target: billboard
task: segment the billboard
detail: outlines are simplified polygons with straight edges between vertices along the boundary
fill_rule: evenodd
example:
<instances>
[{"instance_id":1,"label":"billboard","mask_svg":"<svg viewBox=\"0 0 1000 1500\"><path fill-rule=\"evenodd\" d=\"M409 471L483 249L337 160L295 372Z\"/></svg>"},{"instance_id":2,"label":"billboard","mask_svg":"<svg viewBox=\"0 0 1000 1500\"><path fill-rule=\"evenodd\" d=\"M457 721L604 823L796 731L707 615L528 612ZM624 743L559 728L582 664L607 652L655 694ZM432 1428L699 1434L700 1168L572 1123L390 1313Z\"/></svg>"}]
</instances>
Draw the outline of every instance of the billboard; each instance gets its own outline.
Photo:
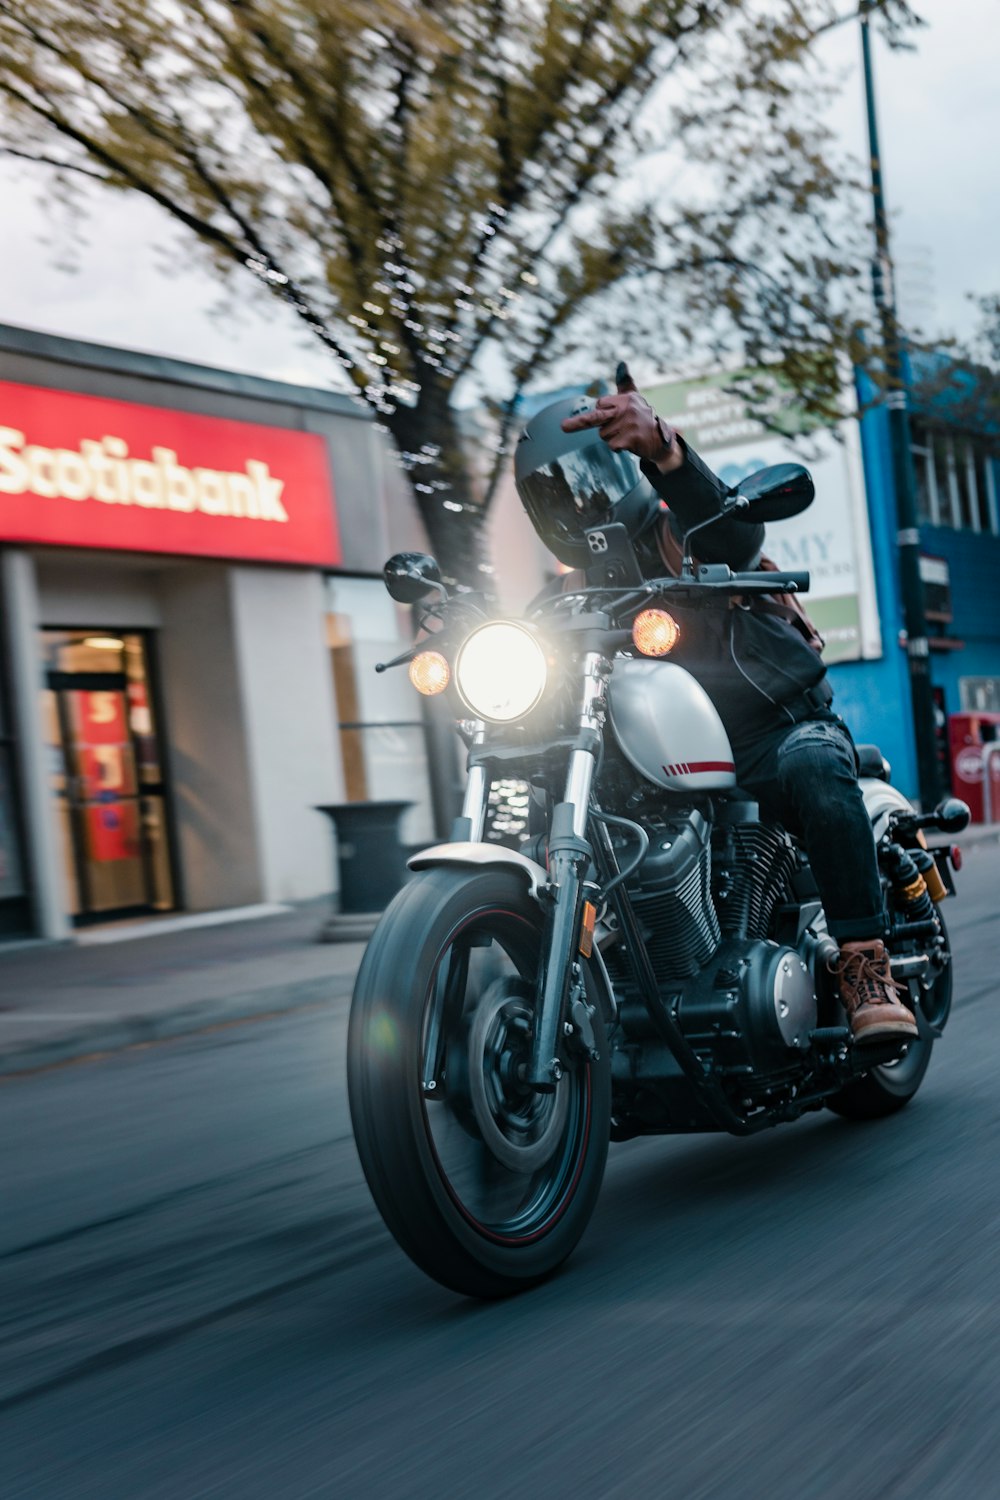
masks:
<instances>
[{"instance_id":1,"label":"billboard","mask_svg":"<svg viewBox=\"0 0 1000 1500\"><path fill-rule=\"evenodd\" d=\"M750 414L744 399L730 390L735 375L719 372L695 379L649 383L643 392L658 413L663 416L728 484L734 485L756 470L780 462L803 462L815 480L816 499L803 514L768 526L765 550L781 569L811 571L811 590L803 602L827 643L823 655L827 664L880 657L882 652L858 425L855 420L844 420L836 430L811 428L804 444L768 430L763 423Z\"/></svg>"}]
</instances>

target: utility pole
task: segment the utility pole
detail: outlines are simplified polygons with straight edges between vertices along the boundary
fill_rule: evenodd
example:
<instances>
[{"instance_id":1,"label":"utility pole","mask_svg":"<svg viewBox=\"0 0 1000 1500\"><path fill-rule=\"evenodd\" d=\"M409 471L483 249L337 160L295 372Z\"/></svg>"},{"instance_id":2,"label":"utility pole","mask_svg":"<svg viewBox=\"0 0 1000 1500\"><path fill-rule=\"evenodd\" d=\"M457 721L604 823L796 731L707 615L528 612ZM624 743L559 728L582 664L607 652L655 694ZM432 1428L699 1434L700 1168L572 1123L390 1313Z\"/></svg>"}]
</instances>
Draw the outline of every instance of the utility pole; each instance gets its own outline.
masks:
<instances>
[{"instance_id":1,"label":"utility pole","mask_svg":"<svg viewBox=\"0 0 1000 1500\"><path fill-rule=\"evenodd\" d=\"M896 505L898 558L904 611L920 801L925 812L935 806L941 793L935 734L934 711L922 576L920 572L920 542L917 519L915 474L911 449L906 383L899 324L895 302L892 267L875 104L869 16L873 0L861 0L862 46L871 168L875 245L873 265L873 293L881 325L887 387L886 404L888 415Z\"/></svg>"}]
</instances>

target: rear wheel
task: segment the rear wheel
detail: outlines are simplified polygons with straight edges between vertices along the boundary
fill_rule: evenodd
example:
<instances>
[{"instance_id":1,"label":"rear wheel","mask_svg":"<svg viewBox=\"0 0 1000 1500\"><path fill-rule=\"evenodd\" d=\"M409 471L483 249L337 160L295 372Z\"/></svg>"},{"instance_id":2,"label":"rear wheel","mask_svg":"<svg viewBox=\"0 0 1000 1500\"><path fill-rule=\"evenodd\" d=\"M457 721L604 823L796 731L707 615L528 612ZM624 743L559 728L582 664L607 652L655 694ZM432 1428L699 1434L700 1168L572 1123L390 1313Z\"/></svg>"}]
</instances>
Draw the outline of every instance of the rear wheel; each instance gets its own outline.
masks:
<instances>
[{"instance_id":1,"label":"rear wheel","mask_svg":"<svg viewBox=\"0 0 1000 1500\"><path fill-rule=\"evenodd\" d=\"M388 908L365 954L355 987L348 1043L348 1092L359 1156L376 1203L398 1243L424 1271L454 1291L481 1297L503 1296L538 1282L570 1255L589 1221L603 1175L610 1129L610 1062L603 1027L596 1026L598 1060L574 1051L553 1094L535 1093L521 1081L531 1046L535 981L540 967L543 917L519 873L498 869L476 871L436 869L409 884Z\"/></svg>"},{"instance_id":2,"label":"rear wheel","mask_svg":"<svg viewBox=\"0 0 1000 1500\"><path fill-rule=\"evenodd\" d=\"M846 1086L827 1101L828 1108L842 1117L859 1120L871 1120L885 1117L902 1109L915 1096L929 1065L933 1044L930 1039L918 1038L909 1042L905 1055L897 1061L879 1066Z\"/></svg>"}]
</instances>

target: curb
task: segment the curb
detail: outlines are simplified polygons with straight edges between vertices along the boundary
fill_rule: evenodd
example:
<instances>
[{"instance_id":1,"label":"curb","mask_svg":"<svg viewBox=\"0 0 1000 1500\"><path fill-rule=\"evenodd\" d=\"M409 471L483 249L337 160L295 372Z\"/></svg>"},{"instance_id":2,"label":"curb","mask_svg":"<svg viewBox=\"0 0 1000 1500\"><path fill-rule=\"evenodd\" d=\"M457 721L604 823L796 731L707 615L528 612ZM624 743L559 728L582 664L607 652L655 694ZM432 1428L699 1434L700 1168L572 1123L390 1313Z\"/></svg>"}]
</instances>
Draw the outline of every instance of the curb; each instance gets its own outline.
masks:
<instances>
[{"instance_id":1,"label":"curb","mask_svg":"<svg viewBox=\"0 0 1000 1500\"><path fill-rule=\"evenodd\" d=\"M317 934L317 942L332 943L367 941L371 938L382 915L381 911L370 913L336 913L327 918Z\"/></svg>"},{"instance_id":2,"label":"curb","mask_svg":"<svg viewBox=\"0 0 1000 1500\"><path fill-rule=\"evenodd\" d=\"M153 1014L110 1017L46 1041L35 1039L22 1044L0 1042L0 1078L22 1075L89 1056L117 1052L135 1046L196 1034L210 1028L348 1000L354 981L353 974L337 974L199 1002Z\"/></svg>"},{"instance_id":3,"label":"curb","mask_svg":"<svg viewBox=\"0 0 1000 1500\"><path fill-rule=\"evenodd\" d=\"M1000 824L993 823L991 824L972 824L960 834L953 836L952 841L964 848L983 843L1000 840Z\"/></svg>"}]
</instances>

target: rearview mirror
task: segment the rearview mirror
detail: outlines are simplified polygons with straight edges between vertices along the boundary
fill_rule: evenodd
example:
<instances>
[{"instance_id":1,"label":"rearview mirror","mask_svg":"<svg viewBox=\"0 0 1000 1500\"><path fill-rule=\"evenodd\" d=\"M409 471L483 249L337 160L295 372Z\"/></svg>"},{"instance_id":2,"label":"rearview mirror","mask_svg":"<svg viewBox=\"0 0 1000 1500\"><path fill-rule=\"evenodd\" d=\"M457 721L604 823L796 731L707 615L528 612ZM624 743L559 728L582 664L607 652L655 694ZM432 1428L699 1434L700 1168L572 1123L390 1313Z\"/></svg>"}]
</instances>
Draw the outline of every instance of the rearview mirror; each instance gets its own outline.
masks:
<instances>
[{"instance_id":1,"label":"rearview mirror","mask_svg":"<svg viewBox=\"0 0 1000 1500\"><path fill-rule=\"evenodd\" d=\"M814 483L807 469L796 463L783 463L764 468L749 476L737 486L737 496L750 503L736 511L734 517L751 523L776 522L801 513L811 504L815 494Z\"/></svg>"},{"instance_id":2,"label":"rearview mirror","mask_svg":"<svg viewBox=\"0 0 1000 1500\"><path fill-rule=\"evenodd\" d=\"M383 576L386 588L393 599L400 603L415 603L437 590L443 593L444 589L436 559L427 554L411 552L393 555L384 565Z\"/></svg>"}]
</instances>

